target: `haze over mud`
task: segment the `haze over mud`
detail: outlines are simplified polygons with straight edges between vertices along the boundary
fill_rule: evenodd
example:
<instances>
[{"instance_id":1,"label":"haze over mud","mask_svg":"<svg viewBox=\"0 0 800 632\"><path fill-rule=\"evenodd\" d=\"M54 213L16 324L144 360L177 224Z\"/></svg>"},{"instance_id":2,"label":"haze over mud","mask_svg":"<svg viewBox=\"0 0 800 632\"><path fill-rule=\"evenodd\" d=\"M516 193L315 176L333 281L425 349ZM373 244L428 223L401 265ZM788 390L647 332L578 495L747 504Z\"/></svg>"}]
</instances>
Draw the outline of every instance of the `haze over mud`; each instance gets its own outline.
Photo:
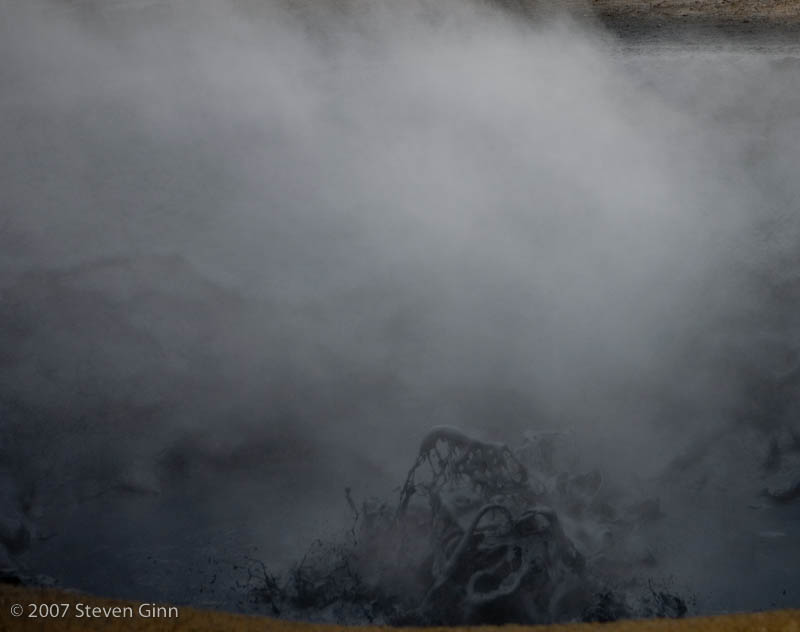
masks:
<instances>
[{"instance_id":1,"label":"haze over mud","mask_svg":"<svg viewBox=\"0 0 800 632\"><path fill-rule=\"evenodd\" d=\"M698 612L797 605L800 586L789 570L800 561L796 502L773 508L757 495L779 475L800 482L796 445L800 359L798 221L800 145L800 59L797 48L743 50L718 39L709 49L628 50L598 24L548 10L538 19L469 1L317 3L189 1L80 3L0 1L0 417L5 547L10 565L113 596L241 607L230 570L245 554L278 569L295 560L312 540L347 525L346 485L359 497L394 494L429 427L446 424L513 445L527 431L568 431L578 471L600 467L608 481L660 495L667 523L648 543L664 561L661 570L697 596ZM775 444L782 465L764 468Z\"/></svg>"}]
</instances>

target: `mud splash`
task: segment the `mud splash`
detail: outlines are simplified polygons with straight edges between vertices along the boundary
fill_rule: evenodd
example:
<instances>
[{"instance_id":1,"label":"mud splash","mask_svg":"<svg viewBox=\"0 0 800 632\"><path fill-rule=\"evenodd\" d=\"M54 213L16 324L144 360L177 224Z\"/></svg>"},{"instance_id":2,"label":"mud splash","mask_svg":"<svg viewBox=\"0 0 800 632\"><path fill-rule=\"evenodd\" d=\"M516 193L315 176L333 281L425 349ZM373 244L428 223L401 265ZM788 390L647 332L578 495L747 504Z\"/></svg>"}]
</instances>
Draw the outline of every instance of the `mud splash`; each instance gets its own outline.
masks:
<instances>
[{"instance_id":1,"label":"mud splash","mask_svg":"<svg viewBox=\"0 0 800 632\"><path fill-rule=\"evenodd\" d=\"M651 550L633 550L631 535L662 517L658 498L636 498L609 487L598 469L574 475L560 468L568 438L562 433L529 434L518 448L477 439L453 427L438 426L425 436L395 503L376 499L355 503L349 487L344 494L354 516L353 528L338 541L317 541L285 577L272 576L264 565L254 560L252 600L269 605L274 616L346 623L377 623L397 625L532 624L566 621L609 621L634 616L683 617L688 611L686 599L654 583L658 563Z\"/></svg>"}]
</instances>

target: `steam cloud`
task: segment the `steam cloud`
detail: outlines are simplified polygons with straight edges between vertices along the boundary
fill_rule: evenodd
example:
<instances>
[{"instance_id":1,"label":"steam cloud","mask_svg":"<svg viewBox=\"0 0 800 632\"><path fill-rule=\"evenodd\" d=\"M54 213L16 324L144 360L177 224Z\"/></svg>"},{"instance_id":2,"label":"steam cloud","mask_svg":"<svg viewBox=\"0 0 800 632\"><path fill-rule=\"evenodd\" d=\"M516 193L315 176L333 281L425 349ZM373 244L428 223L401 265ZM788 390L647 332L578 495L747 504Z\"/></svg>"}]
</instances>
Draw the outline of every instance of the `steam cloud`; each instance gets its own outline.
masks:
<instances>
[{"instance_id":1,"label":"steam cloud","mask_svg":"<svg viewBox=\"0 0 800 632\"><path fill-rule=\"evenodd\" d=\"M33 545L31 563L86 587L152 596L159 589L128 573L136 563L118 551L166 550L189 532L201 548L235 522L239 546L257 542L265 559L279 564L346 514L341 491L346 484L363 496L397 485L425 429L444 422L511 442L526 429L572 429L586 468L599 464L611 477L647 479L699 440L748 417L755 377L789 371L797 360L796 292L776 299L774 290L797 285L800 64L794 51L781 56L721 50L627 52L602 29L558 16L531 22L490 6L465 1L313 3L178 2L95 5L30 1L0 3L0 291L0 410L7 478L19 499L28 494L39 529L89 550L83 564L58 557L47 542ZM117 551L107 577L97 569L109 559L92 547L98 533ZM109 501L106 490L122 486L146 497Z\"/></svg>"}]
</instances>

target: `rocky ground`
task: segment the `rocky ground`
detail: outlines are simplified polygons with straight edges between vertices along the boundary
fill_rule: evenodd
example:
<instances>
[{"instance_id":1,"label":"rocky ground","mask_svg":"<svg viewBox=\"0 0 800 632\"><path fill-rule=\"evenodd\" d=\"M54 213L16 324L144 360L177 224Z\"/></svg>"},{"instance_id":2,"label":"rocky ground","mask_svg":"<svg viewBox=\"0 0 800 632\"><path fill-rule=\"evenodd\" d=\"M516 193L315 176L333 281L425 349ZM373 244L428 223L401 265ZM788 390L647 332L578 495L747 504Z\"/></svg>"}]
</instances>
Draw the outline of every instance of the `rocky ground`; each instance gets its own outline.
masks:
<instances>
[{"instance_id":1,"label":"rocky ground","mask_svg":"<svg viewBox=\"0 0 800 632\"><path fill-rule=\"evenodd\" d=\"M602 16L617 20L627 18L661 20L671 19L680 20L701 19L710 21L747 23L768 22L777 25L796 23L800 18L800 4L792 0L650 0L646 1L636 0L590 0L592 9Z\"/></svg>"}]
</instances>

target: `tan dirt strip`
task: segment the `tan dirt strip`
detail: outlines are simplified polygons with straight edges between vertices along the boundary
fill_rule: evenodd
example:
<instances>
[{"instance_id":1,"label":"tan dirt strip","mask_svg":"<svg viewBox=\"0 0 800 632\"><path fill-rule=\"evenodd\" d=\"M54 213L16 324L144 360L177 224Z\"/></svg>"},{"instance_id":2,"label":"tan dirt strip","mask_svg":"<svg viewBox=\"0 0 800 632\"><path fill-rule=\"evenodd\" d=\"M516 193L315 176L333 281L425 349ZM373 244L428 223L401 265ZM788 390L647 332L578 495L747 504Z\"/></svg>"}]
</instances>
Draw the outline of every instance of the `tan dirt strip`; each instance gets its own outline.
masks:
<instances>
[{"instance_id":1,"label":"tan dirt strip","mask_svg":"<svg viewBox=\"0 0 800 632\"><path fill-rule=\"evenodd\" d=\"M286 622L263 617L240 615L182 607L177 608L177 616L151 616L152 606L146 604L141 615L138 602L106 599L64 590L24 588L6 585L0 585L0 632L13 632L33 630L63 631L124 630L195 632L227 631L240 632L334 632L343 626ZM570 624L546 626L487 626L479 628L429 628L443 632L456 632L470 629L484 631L520 632L524 630L537 630L557 632L761 632L800 632L800 610L785 610L772 612L693 618L678 620L652 620L628 621L606 624ZM37 606L53 604L70 604L69 610L64 618L29 618L30 604ZM98 618L87 618L84 613L98 608ZM23 614L15 617L11 611L15 605L21 606Z\"/></svg>"}]
</instances>

